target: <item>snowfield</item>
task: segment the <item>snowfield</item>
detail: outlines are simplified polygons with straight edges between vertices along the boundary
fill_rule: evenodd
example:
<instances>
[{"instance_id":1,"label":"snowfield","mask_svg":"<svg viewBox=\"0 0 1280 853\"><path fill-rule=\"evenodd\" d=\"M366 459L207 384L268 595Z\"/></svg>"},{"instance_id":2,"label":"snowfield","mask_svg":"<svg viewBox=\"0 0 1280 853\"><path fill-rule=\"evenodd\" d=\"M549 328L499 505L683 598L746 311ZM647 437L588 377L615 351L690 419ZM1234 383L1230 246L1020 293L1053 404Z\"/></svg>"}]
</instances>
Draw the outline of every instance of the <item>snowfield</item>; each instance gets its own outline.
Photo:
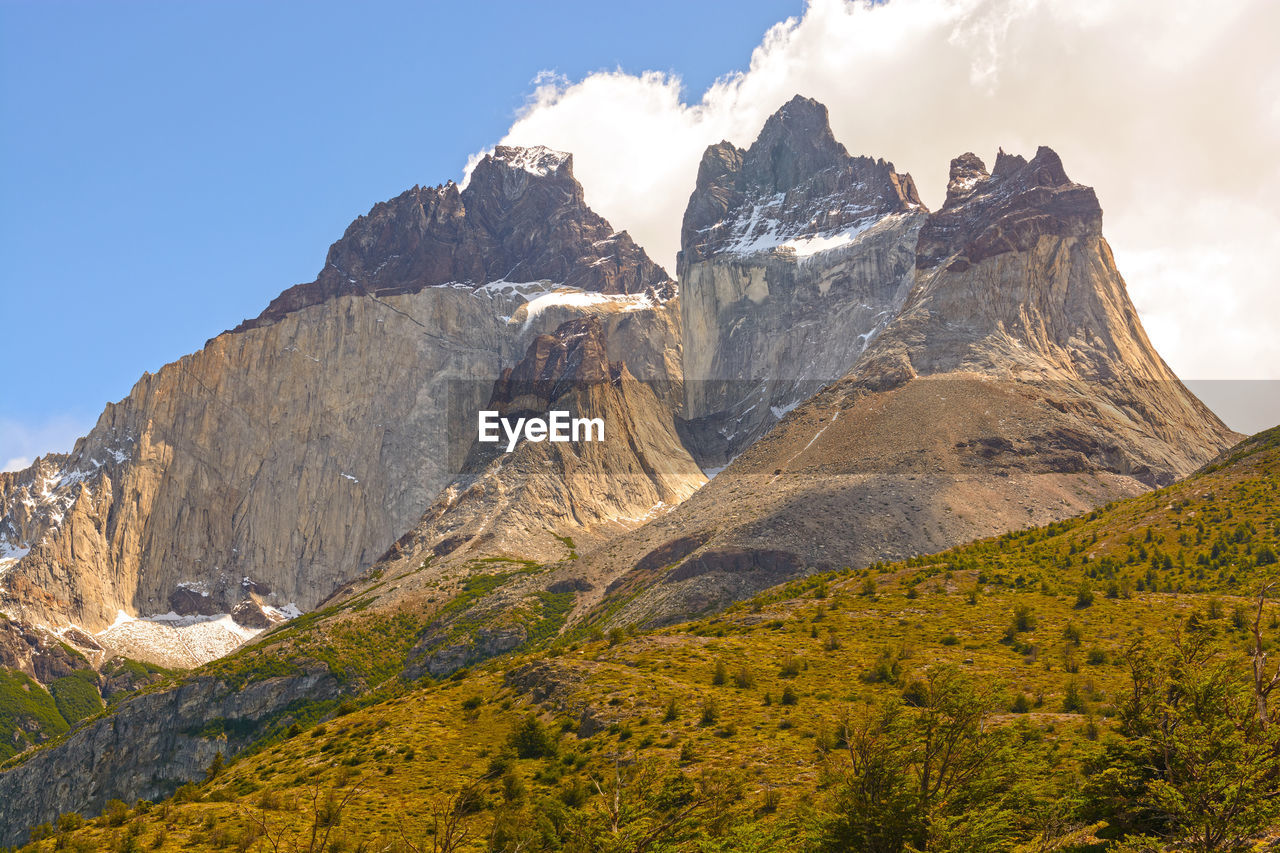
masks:
<instances>
[{"instance_id":1,"label":"snowfield","mask_svg":"<svg viewBox=\"0 0 1280 853\"><path fill-rule=\"evenodd\" d=\"M112 652L131 658L173 668L191 668L225 656L260 633L262 629L250 629L237 624L229 614L207 617L181 617L173 613L139 619L120 611L114 623L94 638ZM288 618L286 614L298 612L296 607L289 605L272 613Z\"/></svg>"}]
</instances>

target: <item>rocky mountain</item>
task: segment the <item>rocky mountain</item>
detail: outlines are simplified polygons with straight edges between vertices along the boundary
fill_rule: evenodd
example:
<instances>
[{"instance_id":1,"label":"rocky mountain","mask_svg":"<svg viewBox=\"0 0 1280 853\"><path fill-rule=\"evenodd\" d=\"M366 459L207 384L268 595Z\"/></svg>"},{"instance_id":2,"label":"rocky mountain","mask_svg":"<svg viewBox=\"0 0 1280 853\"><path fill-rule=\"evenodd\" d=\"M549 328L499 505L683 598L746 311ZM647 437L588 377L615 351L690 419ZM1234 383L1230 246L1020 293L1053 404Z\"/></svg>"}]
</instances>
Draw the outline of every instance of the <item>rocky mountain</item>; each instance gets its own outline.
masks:
<instances>
[{"instance_id":1,"label":"rocky mountain","mask_svg":"<svg viewBox=\"0 0 1280 853\"><path fill-rule=\"evenodd\" d=\"M898 174L890 162L850 156L830 130L825 106L797 95L767 121L758 138L745 152L724 141L706 149L684 218L679 263L686 385L684 409L686 439L704 466L720 468L823 385L844 375L879 331L898 312L914 280L916 241L927 216L910 175Z\"/></svg>"},{"instance_id":2,"label":"rocky mountain","mask_svg":"<svg viewBox=\"0 0 1280 853\"><path fill-rule=\"evenodd\" d=\"M1169 370L1143 331L1102 233L1102 212L1092 189L1070 182L1056 153L1042 147L1031 161L1001 152L990 174L974 154L953 161L946 203L921 223L908 292L901 307L846 373L789 414L692 499L598 558L612 570L624 570L611 592L630 601L614 618L618 623L668 621L716 607L799 574L929 553L987 535L1065 517L1185 476L1237 439ZM842 265L857 248L818 255L809 263ZM700 377L686 358L685 383L696 388Z\"/></svg>"},{"instance_id":3,"label":"rocky mountain","mask_svg":"<svg viewBox=\"0 0 1280 853\"><path fill-rule=\"evenodd\" d=\"M526 645L540 631L559 628L580 594L594 588L595 580L580 570L579 558L680 505L707 481L678 436L673 408L632 374L626 362L610 360L605 324L595 317L570 321L532 342L523 360L502 372L484 409L500 413L503 425L498 443L475 442L459 475L366 577L357 580L334 601L365 600L371 611L424 613L427 625L408 657L407 670L415 674L446 675L465 665ZM553 411L585 422L578 438L560 442L522 437L512 446L508 439L526 419L548 419ZM600 434L589 434L591 419L600 423Z\"/></svg>"},{"instance_id":4,"label":"rocky mountain","mask_svg":"<svg viewBox=\"0 0 1280 853\"><path fill-rule=\"evenodd\" d=\"M643 252L625 231L618 232L585 204L582 187L573 176L571 155L539 146L526 148L498 146L475 166L464 189L451 181L436 187L415 187L359 217L330 249L323 270L314 281L284 290L257 318L243 322L236 331L272 324L292 312L344 295L356 294L377 297L416 292L425 287L453 283L468 283L548 281L585 291L608 294L633 294L667 290L670 277Z\"/></svg>"},{"instance_id":5,"label":"rocky mountain","mask_svg":"<svg viewBox=\"0 0 1280 853\"><path fill-rule=\"evenodd\" d=\"M1060 519L1186 476L1237 438L1177 381L1147 340L1102 233L1102 210L1092 190L1072 182L1049 148L1029 160L1001 153L991 171L972 153L956 159L943 209L927 212L910 179L882 160L851 156L832 136L822 105L796 97L773 116L746 151L723 142L707 149L684 220L679 291L639 248L586 208L567 154L501 147L478 165L466 187L416 188L360 217L333 247L317 280L287 290L260 315L141 382L72 451L0 478L0 607L28 628L45 625L72 648L139 655L156 646L136 625L175 621L251 634L296 611L313 611L163 690L134 697L0 777L0 795L25 817L0 819L0 842L61 811L100 809L107 798L162 797L219 751L226 757L302 719L307 695L329 702L404 680L455 673L479 660L551 642L560 634L670 623L814 572L940 551L983 536ZM476 413L494 409L508 425L557 410L604 421L605 441L479 443ZM40 780L106 756L53 792ZM140 737L149 744L138 767L123 766ZM205 636L210 658L226 650Z\"/></svg>"},{"instance_id":6,"label":"rocky mountain","mask_svg":"<svg viewBox=\"0 0 1280 853\"><path fill-rule=\"evenodd\" d=\"M467 187L416 188L360 217L333 247L316 281L287 290L257 318L209 341L203 349L142 378L125 400L107 407L96 426L69 454L43 458L24 471L0 474L0 544L7 559L0 576L0 609L29 624L96 634L140 617L204 619L235 612L243 617L208 653L216 657L277 617L309 609L371 564L412 525L459 470L475 426L451 422L449 415L483 403L502 367L518 361L534 338L574 317L599 316L611 346L626 354L631 371L673 395L679 390L678 319L668 305L672 284L635 244L586 207L569 156L544 149L500 148L477 165ZM133 656L146 656L146 643L131 635L118 643Z\"/></svg>"}]
</instances>

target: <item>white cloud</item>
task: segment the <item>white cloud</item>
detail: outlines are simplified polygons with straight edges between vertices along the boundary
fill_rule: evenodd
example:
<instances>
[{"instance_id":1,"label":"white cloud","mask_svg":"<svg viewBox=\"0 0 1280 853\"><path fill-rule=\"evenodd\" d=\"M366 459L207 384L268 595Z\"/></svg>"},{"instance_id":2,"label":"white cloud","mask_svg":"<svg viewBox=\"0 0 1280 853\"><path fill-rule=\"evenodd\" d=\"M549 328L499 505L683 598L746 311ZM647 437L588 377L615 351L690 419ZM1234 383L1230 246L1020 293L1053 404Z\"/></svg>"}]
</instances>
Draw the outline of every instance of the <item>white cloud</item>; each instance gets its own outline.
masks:
<instances>
[{"instance_id":1,"label":"white cloud","mask_svg":"<svg viewBox=\"0 0 1280 853\"><path fill-rule=\"evenodd\" d=\"M20 421L6 416L0 416L0 459L6 459L0 471L11 471L20 470L30 465L34 458L52 452L70 452L78 438L86 434L93 424L70 416L61 415L50 417L38 423Z\"/></svg>"},{"instance_id":2,"label":"white cloud","mask_svg":"<svg viewBox=\"0 0 1280 853\"><path fill-rule=\"evenodd\" d=\"M974 150L991 165L997 147L1030 155L1039 143L1057 149L1073 179L1096 187L1105 212L1105 229L1152 340L1177 373L1194 378L1280 378L1279 289L1273 285L1280 265L1279 215L1280 73L1272 42L1280 27L1280 5L1266 0L1228 0L1210 5L1188 0L1154 3L1147 0L894 0L878 5L831 0L812 0L803 17L773 26L755 50L748 71L726 76L691 103L676 76L601 72L576 82L544 77L502 143L541 144L575 153L575 170L593 207L636 238L673 273L681 220L704 146L725 138L742 147L750 143L769 114L797 92L827 104L836 136L854 153L881 156L912 173L927 204L941 204L950 158Z\"/></svg>"},{"instance_id":3,"label":"white cloud","mask_svg":"<svg viewBox=\"0 0 1280 853\"><path fill-rule=\"evenodd\" d=\"M7 459L0 468L0 472L6 472L23 470L33 462L33 458L20 456Z\"/></svg>"}]
</instances>

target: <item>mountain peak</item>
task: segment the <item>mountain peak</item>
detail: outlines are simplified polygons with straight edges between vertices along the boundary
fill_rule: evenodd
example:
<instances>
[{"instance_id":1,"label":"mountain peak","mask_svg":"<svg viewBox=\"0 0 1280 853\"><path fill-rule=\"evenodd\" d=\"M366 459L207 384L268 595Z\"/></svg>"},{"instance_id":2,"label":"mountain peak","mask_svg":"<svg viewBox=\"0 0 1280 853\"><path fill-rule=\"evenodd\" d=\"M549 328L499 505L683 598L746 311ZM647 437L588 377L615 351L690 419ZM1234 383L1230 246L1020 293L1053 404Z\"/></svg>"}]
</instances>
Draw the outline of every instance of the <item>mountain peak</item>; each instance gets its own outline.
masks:
<instances>
[{"instance_id":1,"label":"mountain peak","mask_svg":"<svg viewBox=\"0 0 1280 853\"><path fill-rule=\"evenodd\" d=\"M551 149L541 145L527 146L504 146L500 145L495 147L494 152L483 159L491 162L502 163L512 168L525 171L535 176L542 177L558 172L565 167L572 176L572 154Z\"/></svg>"},{"instance_id":2,"label":"mountain peak","mask_svg":"<svg viewBox=\"0 0 1280 853\"><path fill-rule=\"evenodd\" d=\"M845 147L835 139L830 126L827 108L815 100L797 95L784 105L767 120L755 142L746 150L743 160L743 175L751 184L773 192L784 192L796 187L818 172L845 164L851 159Z\"/></svg>"},{"instance_id":3,"label":"mountain peak","mask_svg":"<svg viewBox=\"0 0 1280 853\"><path fill-rule=\"evenodd\" d=\"M1071 182L1056 151L1041 145L1031 160L999 149L994 167L988 175L980 157L968 152L952 160L946 201L941 209L932 214L921 232L917 258L918 269L930 268L950 258L950 263L964 265L1006 252L1027 250L1042 234L1072 235L1101 234L1102 209L1092 188Z\"/></svg>"},{"instance_id":4,"label":"mountain peak","mask_svg":"<svg viewBox=\"0 0 1280 853\"><path fill-rule=\"evenodd\" d=\"M573 174L572 155L540 146L498 146L477 163L461 193L465 207L482 213L483 218L496 223L517 207L532 203L550 209L566 207L576 210L586 210L582 187Z\"/></svg>"},{"instance_id":5,"label":"mountain peak","mask_svg":"<svg viewBox=\"0 0 1280 853\"><path fill-rule=\"evenodd\" d=\"M972 152L968 152L955 158L951 161L947 191L947 203L967 195L974 191L977 186L991 177L980 157Z\"/></svg>"},{"instance_id":6,"label":"mountain peak","mask_svg":"<svg viewBox=\"0 0 1280 853\"><path fill-rule=\"evenodd\" d=\"M330 248L325 265L315 281L291 287L275 299L259 317L241 324L235 331L267 325L292 312L342 295L363 294L381 297L451 283L471 283L548 281L591 291L614 294L668 291L669 277L626 232L617 231L585 203L582 187L573 175L571 154L542 146L498 146L477 163L464 189L451 181L436 187L415 187L390 200L376 204L366 215L357 218Z\"/></svg>"},{"instance_id":7,"label":"mountain peak","mask_svg":"<svg viewBox=\"0 0 1280 853\"><path fill-rule=\"evenodd\" d=\"M888 214L924 209L910 175L896 173L892 164L882 159L851 155L832 133L827 107L815 100L797 95L768 118L756 140L744 151L723 140L705 151L683 223L681 263L694 262L724 251L745 255L786 248L798 240L812 246L814 238L829 239L865 226Z\"/></svg>"}]
</instances>

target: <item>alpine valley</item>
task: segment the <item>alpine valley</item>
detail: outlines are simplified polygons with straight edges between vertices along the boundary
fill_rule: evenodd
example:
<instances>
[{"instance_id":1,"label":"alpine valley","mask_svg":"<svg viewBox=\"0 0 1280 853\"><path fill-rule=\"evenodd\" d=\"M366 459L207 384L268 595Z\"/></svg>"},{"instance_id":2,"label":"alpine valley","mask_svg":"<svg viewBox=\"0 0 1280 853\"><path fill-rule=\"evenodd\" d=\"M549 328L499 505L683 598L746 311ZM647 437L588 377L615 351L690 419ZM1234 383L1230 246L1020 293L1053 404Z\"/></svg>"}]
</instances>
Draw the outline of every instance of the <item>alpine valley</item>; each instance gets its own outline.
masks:
<instances>
[{"instance_id":1,"label":"alpine valley","mask_svg":"<svg viewBox=\"0 0 1280 853\"><path fill-rule=\"evenodd\" d=\"M1248 850L1280 825L1280 724L1266 700L1280 679L1268 657L1280 634L1267 591L1280 577L1280 434L1235 435L1178 380L1149 342L1102 232L1102 209L1093 189L1073 182L1054 151L955 158L941 209L925 209L912 178L883 159L852 155L832 135L824 105L798 96L778 109L745 151L723 141L705 150L684 216L675 278L588 206L567 152L497 146L461 185L415 187L359 216L330 249L317 279L286 289L259 314L136 384L70 451L0 477L0 842L30 850L637 851ZM514 422L560 412L605 423L603 441L477 441L481 409Z\"/></svg>"}]
</instances>

